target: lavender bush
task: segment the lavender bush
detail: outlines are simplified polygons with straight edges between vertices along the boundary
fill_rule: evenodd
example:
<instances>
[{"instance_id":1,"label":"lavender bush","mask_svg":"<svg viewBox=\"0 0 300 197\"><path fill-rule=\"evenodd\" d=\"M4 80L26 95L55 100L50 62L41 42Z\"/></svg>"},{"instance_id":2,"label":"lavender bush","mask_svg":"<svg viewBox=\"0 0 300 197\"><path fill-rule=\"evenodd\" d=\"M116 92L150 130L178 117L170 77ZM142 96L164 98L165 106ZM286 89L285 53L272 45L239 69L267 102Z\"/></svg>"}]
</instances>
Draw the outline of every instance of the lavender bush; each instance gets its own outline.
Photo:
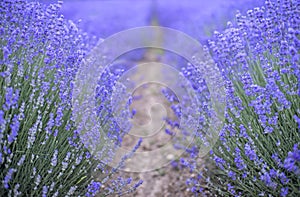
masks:
<instances>
[{"instance_id":1,"label":"lavender bush","mask_svg":"<svg viewBox=\"0 0 300 197\"><path fill-rule=\"evenodd\" d=\"M0 196L93 196L99 194L104 196L115 193L131 192L143 182L132 183L132 179L120 177L112 180L112 175L121 167L122 163L116 168L108 168L105 162L96 160L80 139L80 127L76 127L72 115L72 108L71 104L73 81L80 64L88 52L96 43L96 38L91 38L81 32L73 22L65 20L59 13L62 2L46 6L36 2L27 2L23 0L5 0L0 2L0 30L1 34L0 39L0 137ZM117 77L120 73L107 71L101 77L111 77L101 87L102 92L108 92ZM122 132L113 132L107 131L109 138L115 141L116 147L120 142ZM111 115L100 117L102 125L114 125ZM107 95L97 94L97 98L104 103ZM108 158L113 157L113 149L106 152ZM133 151L137 150L138 144ZM124 159L128 158L128 154Z\"/></svg>"},{"instance_id":2,"label":"lavender bush","mask_svg":"<svg viewBox=\"0 0 300 197\"><path fill-rule=\"evenodd\" d=\"M211 195L215 194L223 196L300 196L300 190L300 110L299 106L300 84L299 49L300 45L299 38L300 22L299 1L291 0L281 0L277 1L267 0L264 6L248 10L246 16L238 13L234 22L229 22L227 29L222 32L215 32L213 38L209 43L209 49L222 73L225 81L227 102L226 119L217 144L211 153L209 162L215 163L216 169L198 164L196 156L199 149L189 149L191 157L187 159L181 159L181 165L188 167L195 176L187 180L187 183L195 194L205 194L204 190L209 190ZM188 73L194 72L192 67Z\"/></svg>"}]
</instances>

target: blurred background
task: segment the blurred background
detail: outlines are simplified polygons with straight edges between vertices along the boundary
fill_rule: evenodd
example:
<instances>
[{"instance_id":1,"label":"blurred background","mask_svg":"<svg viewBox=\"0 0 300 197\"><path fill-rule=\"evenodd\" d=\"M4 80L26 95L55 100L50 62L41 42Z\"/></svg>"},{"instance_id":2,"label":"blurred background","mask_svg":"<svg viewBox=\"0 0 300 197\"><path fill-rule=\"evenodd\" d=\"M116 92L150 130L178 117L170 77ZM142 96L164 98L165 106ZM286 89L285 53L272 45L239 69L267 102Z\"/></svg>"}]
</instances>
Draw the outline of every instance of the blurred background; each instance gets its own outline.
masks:
<instances>
[{"instance_id":1,"label":"blurred background","mask_svg":"<svg viewBox=\"0 0 300 197\"><path fill-rule=\"evenodd\" d=\"M225 28L227 21L234 19L237 10L244 12L249 9L263 4L263 1L255 0L196 0L123 0L65 0L61 12L66 18L76 22L81 21L79 26L87 33L92 36L96 36L101 38L105 38L113 34L126 29L148 25L158 25L173 28L182 31L199 40L204 44L214 30L220 30ZM40 0L44 3L54 3L57 1L51 0Z\"/></svg>"}]
</instances>

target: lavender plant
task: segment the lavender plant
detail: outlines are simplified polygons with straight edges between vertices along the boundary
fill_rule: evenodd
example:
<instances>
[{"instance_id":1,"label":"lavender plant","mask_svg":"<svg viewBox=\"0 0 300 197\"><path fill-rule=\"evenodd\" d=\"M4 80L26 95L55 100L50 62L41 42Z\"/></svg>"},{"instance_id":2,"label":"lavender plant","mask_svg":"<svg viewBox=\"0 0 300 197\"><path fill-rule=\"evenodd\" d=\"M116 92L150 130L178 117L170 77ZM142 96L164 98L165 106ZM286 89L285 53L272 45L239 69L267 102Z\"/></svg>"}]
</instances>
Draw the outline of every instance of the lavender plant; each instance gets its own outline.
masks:
<instances>
[{"instance_id":1,"label":"lavender plant","mask_svg":"<svg viewBox=\"0 0 300 197\"><path fill-rule=\"evenodd\" d=\"M300 45L299 38L300 23L299 1L289 0L281 0L277 1L267 0L264 6L249 10L245 17L239 12L236 16L236 21L228 23L227 29L222 32L215 32L214 37L209 43L209 49L222 73L225 81L227 102L226 113L226 120L217 144L211 152L210 159L216 167L212 172L209 166L200 165L194 157L181 160L181 164L189 168L196 176L189 179L187 183L195 194L204 193L205 189L210 191L211 195L215 194L223 196L300 196L300 132L299 121L300 111L299 106L300 85L299 49ZM198 154L196 148L191 155Z\"/></svg>"},{"instance_id":2,"label":"lavender plant","mask_svg":"<svg viewBox=\"0 0 300 197\"><path fill-rule=\"evenodd\" d=\"M96 38L91 38L80 31L72 21L67 21L59 12L62 2L46 6L37 2L28 2L24 0L5 0L0 2L0 46L0 135L0 196L85 196L94 196L98 194L104 196L114 193L120 194L130 192L137 188L142 182L132 183L131 178L122 178L112 179L112 175L118 170L122 163L116 168L108 168L106 163L95 159L83 143L80 137L80 127L76 127L72 114L72 104L71 106L73 81L83 59L96 42ZM102 93L107 91L114 84L113 79L106 82L102 89ZM112 116L103 117L99 115L103 124L113 124ZM122 134L115 132L110 132L110 139L120 139ZM117 77L118 73L107 71L101 77L113 76ZM98 98L104 103L107 95L97 94ZM109 157L113 157L113 150L108 150ZM110 119L108 123L103 120ZM133 151L137 150L138 144ZM126 155L123 160L129 157Z\"/></svg>"}]
</instances>

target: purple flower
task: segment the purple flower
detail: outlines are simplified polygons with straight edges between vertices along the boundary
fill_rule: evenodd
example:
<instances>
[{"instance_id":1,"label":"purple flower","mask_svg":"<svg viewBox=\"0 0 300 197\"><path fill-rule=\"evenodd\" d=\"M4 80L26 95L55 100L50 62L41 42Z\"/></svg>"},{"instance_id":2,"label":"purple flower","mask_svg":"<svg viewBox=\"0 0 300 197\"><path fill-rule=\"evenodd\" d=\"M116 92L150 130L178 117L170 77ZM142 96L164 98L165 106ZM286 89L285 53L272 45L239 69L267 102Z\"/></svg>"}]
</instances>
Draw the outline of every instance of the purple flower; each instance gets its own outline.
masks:
<instances>
[{"instance_id":1,"label":"purple flower","mask_svg":"<svg viewBox=\"0 0 300 197\"><path fill-rule=\"evenodd\" d=\"M17 136L19 131L20 123L18 119L18 117L16 114L13 119L13 123L10 126L11 130L11 134L8 137L8 142L11 143L15 140Z\"/></svg>"},{"instance_id":2,"label":"purple flower","mask_svg":"<svg viewBox=\"0 0 300 197\"><path fill-rule=\"evenodd\" d=\"M0 130L1 128L0 133L2 131L1 126L6 122L4 117L4 113L1 109L0 111Z\"/></svg>"},{"instance_id":3,"label":"purple flower","mask_svg":"<svg viewBox=\"0 0 300 197\"><path fill-rule=\"evenodd\" d=\"M265 172L264 174L260 176L260 180L263 181L266 186L272 188L272 189L276 189L277 185L277 183L273 181L269 173Z\"/></svg>"},{"instance_id":4,"label":"purple flower","mask_svg":"<svg viewBox=\"0 0 300 197\"><path fill-rule=\"evenodd\" d=\"M48 186L43 186L42 196L45 197L47 197L48 190Z\"/></svg>"},{"instance_id":5,"label":"purple flower","mask_svg":"<svg viewBox=\"0 0 300 197\"><path fill-rule=\"evenodd\" d=\"M227 185L228 190L231 194L235 194L236 193L234 189L234 185L233 187L230 183L228 184Z\"/></svg>"},{"instance_id":6,"label":"purple flower","mask_svg":"<svg viewBox=\"0 0 300 197\"><path fill-rule=\"evenodd\" d=\"M281 167L282 166L283 166L282 160L279 158L278 153L273 153L275 154L272 154L271 158L274 160L277 165Z\"/></svg>"},{"instance_id":7,"label":"purple flower","mask_svg":"<svg viewBox=\"0 0 300 197\"><path fill-rule=\"evenodd\" d=\"M284 197L288 195L289 188L288 187L285 187L281 188L281 191L280 196Z\"/></svg>"},{"instance_id":8,"label":"purple flower","mask_svg":"<svg viewBox=\"0 0 300 197\"><path fill-rule=\"evenodd\" d=\"M100 190L101 188L101 184L102 186L101 182L92 181L89 185L88 188L88 192L86 194L87 197L91 197L96 195Z\"/></svg>"},{"instance_id":9,"label":"purple flower","mask_svg":"<svg viewBox=\"0 0 300 197\"><path fill-rule=\"evenodd\" d=\"M245 154L247 155L249 159L253 161L257 159L257 157L254 149L251 148L250 144L246 143L248 144L245 144Z\"/></svg>"},{"instance_id":10,"label":"purple flower","mask_svg":"<svg viewBox=\"0 0 300 197\"><path fill-rule=\"evenodd\" d=\"M26 155L22 155L22 156L18 162L17 165L20 166L23 164L26 158Z\"/></svg>"},{"instance_id":11,"label":"purple flower","mask_svg":"<svg viewBox=\"0 0 300 197\"><path fill-rule=\"evenodd\" d=\"M143 184L143 180L139 180L133 187L133 190L137 189L139 186Z\"/></svg>"},{"instance_id":12,"label":"purple flower","mask_svg":"<svg viewBox=\"0 0 300 197\"><path fill-rule=\"evenodd\" d=\"M286 176L284 172L283 172L281 173L280 173L278 177L279 177L281 183L285 185L286 184L290 181L289 180Z\"/></svg>"},{"instance_id":13,"label":"purple flower","mask_svg":"<svg viewBox=\"0 0 300 197\"><path fill-rule=\"evenodd\" d=\"M166 134L171 135L171 136L175 135L174 132L173 132L169 129L165 129Z\"/></svg>"},{"instance_id":14,"label":"purple flower","mask_svg":"<svg viewBox=\"0 0 300 197\"><path fill-rule=\"evenodd\" d=\"M10 55L10 51L9 50L6 46L2 48L3 51L3 55L4 59L8 59L8 56Z\"/></svg>"},{"instance_id":15,"label":"purple flower","mask_svg":"<svg viewBox=\"0 0 300 197\"><path fill-rule=\"evenodd\" d=\"M240 133L240 137L247 138L245 139L249 138L248 133L247 135L246 128L245 129L244 125L241 124L239 127Z\"/></svg>"},{"instance_id":16,"label":"purple flower","mask_svg":"<svg viewBox=\"0 0 300 197\"><path fill-rule=\"evenodd\" d=\"M236 148L235 151L235 156L234 160L235 164L239 170L245 169L247 166L244 161L240 153L240 149L238 148Z\"/></svg>"},{"instance_id":17,"label":"purple flower","mask_svg":"<svg viewBox=\"0 0 300 197\"><path fill-rule=\"evenodd\" d=\"M10 188L9 183L11 181L13 173L16 172L16 169L10 168L7 173L5 177L4 178L3 182L4 186L6 189Z\"/></svg>"},{"instance_id":18,"label":"purple flower","mask_svg":"<svg viewBox=\"0 0 300 197\"><path fill-rule=\"evenodd\" d=\"M5 105L4 103L3 109L7 110L11 108L12 107L14 108L18 102L19 98L19 90L15 90L11 87L7 87L9 88L6 88L5 101Z\"/></svg>"},{"instance_id":19,"label":"purple flower","mask_svg":"<svg viewBox=\"0 0 300 197\"><path fill-rule=\"evenodd\" d=\"M130 176L127 180L127 184L130 184L132 180L132 178Z\"/></svg>"},{"instance_id":20,"label":"purple flower","mask_svg":"<svg viewBox=\"0 0 300 197\"><path fill-rule=\"evenodd\" d=\"M53 154L53 156L51 160L51 164L52 166L56 166L57 164L58 150L56 149Z\"/></svg>"},{"instance_id":21,"label":"purple flower","mask_svg":"<svg viewBox=\"0 0 300 197\"><path fill-rule=\"evenodd\" d=\"M236 180L236 173L232 171L229 171L228 173L228 177L232 179L232 180Z\"/></svg>"},{"instance_id":22,"label":"purple flower","mask_svg":"<svg viewBox=\"0 0 300 197\"><path fill-rule=\"evenodd\" d=\"M296 115L293 116L293 117L296 122L298 124L298 128L300 131L300 118Z\"/></svg>"},{"instance_id":23,"label":"purple flower","mask_svg":"<svg viewBox=\"0 0 300 197\"><path fill-rule=\"evenodd\" d=\"M296 173L294 174L299 175L300 173L300 150L298 148L298 144L295 144L293 148L293 151L288 152L288 156L285 158L283 166L284 166L284 168L291 172Z\"/></svg>"},{"instance_id":24,"label":"purple flower","mask_svg":"<svg viewBox=\"0 0 300 197\"><path fill-rule=\"evenodd\" d=\"M189 165L189 161L188 163L185 159L181 158L180 159L180 164L186 167L187 166Z\"/></svg>"},{"instance_id":25,"label":"purple flower","mask_svg":"<svg viewBox=\"0 0 300 197\"><path fill-rule=\"evenodd\" d=\"M278 172L276 170L272 169L271 169L269 173L271 177L272 178L276 178L278 176Z\"/></svg>"}]
</instances>

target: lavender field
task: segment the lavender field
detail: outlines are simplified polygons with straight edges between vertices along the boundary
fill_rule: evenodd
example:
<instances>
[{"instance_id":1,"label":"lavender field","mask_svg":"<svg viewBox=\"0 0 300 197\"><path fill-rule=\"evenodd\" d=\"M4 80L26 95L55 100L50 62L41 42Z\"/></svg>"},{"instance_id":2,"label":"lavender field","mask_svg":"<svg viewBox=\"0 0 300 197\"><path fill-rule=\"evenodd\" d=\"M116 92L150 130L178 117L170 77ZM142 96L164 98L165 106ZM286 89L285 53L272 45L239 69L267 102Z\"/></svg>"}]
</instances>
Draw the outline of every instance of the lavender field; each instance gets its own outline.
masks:
<instances>
[{"instance_id":1,"label":"lavender field","mask_svg":"<svg viewBox=\"0 0 300 197\"><path fill-rule=\"evenodd\" d=\"M300 196L300 17L300 2L296 0L214 0L210 1L198 0L67 0L63 1L49 0L0 0L0 196L134 196L138 197L233 196L270 196L295 197Z\"/></svg>"}]
</instances>

